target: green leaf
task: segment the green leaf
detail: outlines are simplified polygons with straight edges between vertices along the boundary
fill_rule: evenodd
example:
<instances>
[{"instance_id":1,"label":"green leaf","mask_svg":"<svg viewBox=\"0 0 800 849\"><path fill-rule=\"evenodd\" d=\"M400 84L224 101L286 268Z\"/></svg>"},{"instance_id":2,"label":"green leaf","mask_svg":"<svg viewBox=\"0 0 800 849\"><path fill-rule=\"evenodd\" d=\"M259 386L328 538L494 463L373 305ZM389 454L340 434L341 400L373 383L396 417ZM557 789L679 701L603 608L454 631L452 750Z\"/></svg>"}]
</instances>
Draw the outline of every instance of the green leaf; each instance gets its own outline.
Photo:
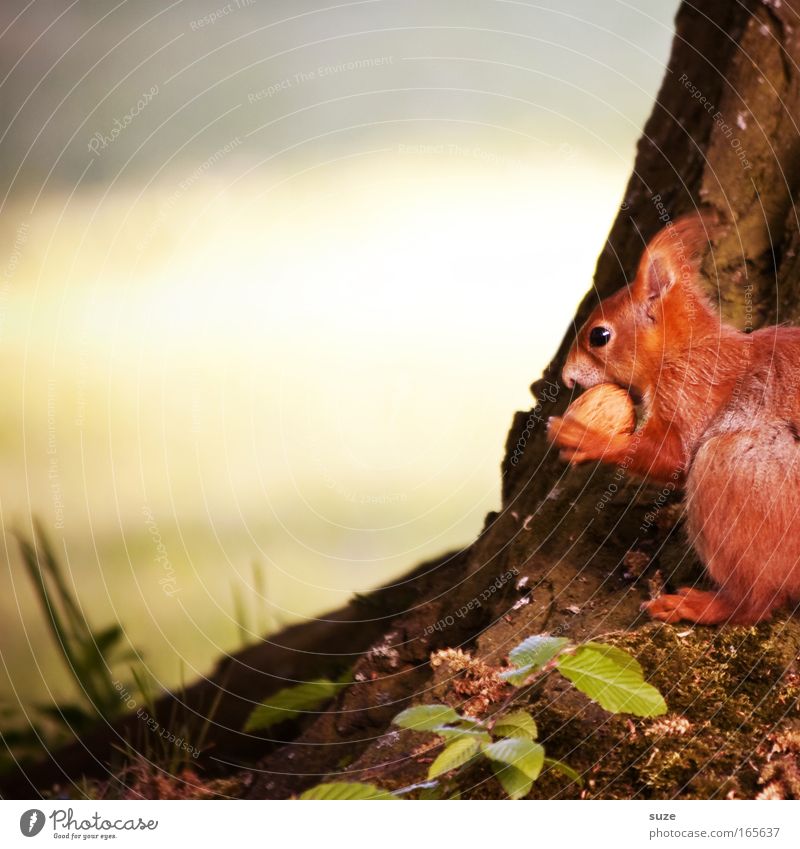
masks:
<instances>
[{"instance_id":1,"label":"green leaf","mask_svg":"<svg viewBox=\"0 0 800 849\"><path fill-rule=\"evenodd\" d=\"M102 658L108 657L119 643L124 640L124 631L120 625L114 624L96 633L92 634L93 641L90 645L91 649Z\"/></svg>"},{"instance_id":2,"label":"green leaf","mask_svg":"<svg viewBox=\"0 0 800 849\"><path fill-rule=\"evenodd\" d=\"M500 674L501 678L511 684L512 686L519 687L523 686L531 675L539 669L533 665L526 665L521 667L505 671Z\"/></svg>"},{"instance_id":3,"label":"green leaf","mask_svg":"<svg viewBox=\"0 0 800 849\"><path fill-rule=\"evenodd\" d=\"M461 737L448 745L439 755L429 767L428 778L431 779L460 767L478 754L481 749L480 744L474 739L467 737Z\"/></svg>"},{"instance_id":4,"label":"green leaf","mask_svg":"<svg viewBox=\"0 0 800 849\"><path fill-rule=\"evenodd\" d=\"M492 770L505 791L511 799L519 799L523 798L529 794L533 785L533 781L529 778L519 769L499 763L492 763Z\"/></svg>"},{"instance_id":5,"label":"green leaf","mask_svg":"<svg viewBox=\"0 0 800 849\"><path fill-rule=\"evenodd\" d=\"M538 735L538 730L534 719L526 712L520 710L501 716L496 722L493 730L495 734L501 737L520 737L535 740Z\"/></svg>"},{"instance_id":6,"label":"green leaf","mask_svg":"<svg viewBox=\"0 0 800 849\"><path fill-rule=\"evenodd\" d=\"M642 667L639 663L632 655L620 648L607 644L591 641L584 644L603 654L623 668L630 668L636 671L640 676L644 675Z\"/></svg>"},{"instance_id":7,"label":"green leaf","mask_svg":"<svg viewBox=\"0 0 800 849\"><path fill-rule=\"evenodd\" d=\"M566 638L543 635L538 635L529 637L509 652L509 662L517 668L530 666L535 670L540 668L555 657L564 647L569 642Z\"/></svg>"},{"instance_id":8,"label":"green leaf","mask_svg":"<svg viewBox=\"0 0 800 849\"><path fill-rule=\"evenodd\" d=\"M305 800L396 800L395 796L374 785L365 783L332 782L318 785L304 792L299 798Z\"/></svg>"},{"instance_id":9,"label":"green leaf","mask_svg":"<svg viewBox=\"0 0 800 849\"><path fill-rule=\"evenodd\" d=\"M443 738L447 741L452 741L458 739L467 738L475 740L478 742L491 743L491 736L485 730L446 726L434 729L435 733Z\"/></svg>"},{"instance_id":10,"label":"green leaf","mask_svg":"<svg viewBox=\"0 0 800 849\"><path fill-rule=\"evenodd\" d=\"M528 778L533 781L540 775L544 762L544 748L539 744L527 739L517 737L503 739L483 747L482 751L486 757L493 761L513 767L520 771Z\"/></svg>"},{"instance_id":11,"label":"green leaf","mask_svg":"<svg viewBox=\"0 0 800 849\"><path fill-rule=\"evenodd\" d=\"M629 713L639 716L654 716L666 713L667 708L663 698L657 689L644 681L640 666L636 663L632 664L626 660L623 664L615 652L609 652L607 646L599 646L589 643L577 648L574 654L567 654L559 659L557 669L582 692L611 713Z\"/></svg>"},{"instance_id":12,"label":"green leaf","mask_svg":"<svg viewBox=\"0 0 800 849\"><path fill-rule=\"evenodd\" d=\"M559 760L545 757L544 762L547 767L562 773L566 777L580 786L583 786L584 782L579 773L571 767Z\"/></svg>"},{"instance_id":13,"label":"green leaf","mask_svg":"<svg viewBox=\"0 0 800 849\"><path fill-rule=\"evenodd\" d=\"M419 731L432 731L439 727L460 721L462 719L455 710L446 705L438 704L414 706L403 711L394 718L393 723L403 728Z\"/></svg>"},{"instance_id":14,"label":"green leaf","mask_svg":"<svg viewBox=\"0 0 800 849\"><path fill-rule=\"evenodd\" d=\"M269 700L256 707L250 715L245 726L246 732L266 729L294 717L305 711L312 711L318 709L336 695L342 685L327 679L320 679L283 689L269 697Z\"/></svg>"}]
</instances>

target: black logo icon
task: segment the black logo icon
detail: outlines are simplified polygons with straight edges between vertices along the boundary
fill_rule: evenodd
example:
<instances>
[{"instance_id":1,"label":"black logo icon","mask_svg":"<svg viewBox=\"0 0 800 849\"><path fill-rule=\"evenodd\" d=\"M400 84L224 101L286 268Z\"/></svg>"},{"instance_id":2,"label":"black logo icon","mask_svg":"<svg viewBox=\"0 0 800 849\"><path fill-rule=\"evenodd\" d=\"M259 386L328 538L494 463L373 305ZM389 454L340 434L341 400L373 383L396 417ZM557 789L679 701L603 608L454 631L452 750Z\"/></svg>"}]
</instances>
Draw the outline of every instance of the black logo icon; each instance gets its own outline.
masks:
<instances>
[{"instance_id":1,"label":"black logo icon","mask_svg":"<svg viewBox=\"0 0 800 849\"><path fill-rule=\"evenodd\" d=\"M45 815L41 810L35 809L31 809L24 812L20 818L20 829L22 834L28 837L32 837L38 835L44 827L45 821Z\"/></svg>"}]
</instances>

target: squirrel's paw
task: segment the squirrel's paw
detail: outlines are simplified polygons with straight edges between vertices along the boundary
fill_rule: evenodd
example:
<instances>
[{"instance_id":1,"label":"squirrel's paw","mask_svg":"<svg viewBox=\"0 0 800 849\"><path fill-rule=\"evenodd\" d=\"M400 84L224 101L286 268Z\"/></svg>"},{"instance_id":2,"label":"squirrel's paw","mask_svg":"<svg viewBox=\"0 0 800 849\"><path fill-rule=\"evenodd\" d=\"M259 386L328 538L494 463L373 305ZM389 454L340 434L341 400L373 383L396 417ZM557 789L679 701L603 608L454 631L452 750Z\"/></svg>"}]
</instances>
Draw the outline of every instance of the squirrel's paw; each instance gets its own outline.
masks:
<instances>
[{"instance_id":1,"label":"squirrel's paw","mask_svg":"<svg viewBox=\"0 0 800 849\"><path fill-rule=\"evenodd\" d=\"M674 623L685 620L699 624L717 624L728 620L732 612L730 606L721 596L714 592L698 590L693 588L680 588L675 595L664 595L643 604L642 608L653 618L668 623Z\"/></svg>"},{"instance_id":2,"label":"squirrel's paw","mask_svg":"<svg viewBox=\"0 0 800 849\"><path fill-rule=\"evenodd\" d=\"M609 442L609 435L604 435L597 432L571 417L550 417L547 426L547 436L549 441L560 449L560 458L574 464L591 460L600 460L604 455Z\"/></svg>"},{"instance_id":3,"label":"squirrel's paw","mask_svg":"<svg viewBox=\"0 0 800 849\"><path fill-rule=\"evenodd\" d=\"M641 609L646 612L653 618L668 623L675 623L680 621L684 618L681 607L683 600L682 596L678 595L663 595L655 599L642 604Z\"/></svg>"},{"instance_id":4,"label":"squirrel's paw","mask_svg":"<svg viewBox=\"0 0 800 849\"><path fill-rule=\"evenodd\" d=\"M559 458L563 461L575 464L589 461L594 459L591 455L578 449L567 448L559 450Z\"/></svg>"},{"instance_id":5,"label":"squirrel's paw","mask_svg":"<svg viewBox=\"0 0 800 849\"><path fill-rule=\"evenodd\" d=\"M568 417L561 417L555 416L549 418L547 424L547 435L549 440L554 444L563 449L576 449L587 434L587 430L586 426Z\"/></svg>"}]
</instances>

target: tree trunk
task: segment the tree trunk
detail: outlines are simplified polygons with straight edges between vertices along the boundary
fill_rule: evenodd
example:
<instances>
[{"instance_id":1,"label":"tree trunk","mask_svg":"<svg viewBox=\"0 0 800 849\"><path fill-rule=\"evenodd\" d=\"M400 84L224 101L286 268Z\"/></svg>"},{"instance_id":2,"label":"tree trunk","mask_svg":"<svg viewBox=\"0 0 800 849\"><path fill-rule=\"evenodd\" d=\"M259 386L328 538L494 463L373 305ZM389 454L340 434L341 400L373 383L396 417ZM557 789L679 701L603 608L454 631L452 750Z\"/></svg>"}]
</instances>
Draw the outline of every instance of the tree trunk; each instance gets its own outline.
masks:
<instances>
[{"instance_id":1,"label":"tree trunk","mask_svg":"<svg viewBox=\"0 0 800 849\"><path fill-rule=\"evenodd\" d=\"M546 418L564 411L572 397L559 382L559 371L575 331L571 326L544 376L532 385L535 407L514 417L502 466L502 506L467 551L418 569L404 591L383 590L374 609L363 599L322 632L305 631L301 646L290 643L278 667L274 650L250 649L234 688L221 673L202 686L203 698L186 698L189 731L207 714L212 692L218 685L230 692L207 735L214 745L205 761L246 775L248 796L284 798L332 776L395 788L425 779L426 754L412 754L424 738L391 729L391 719L412 701L464 702L453 686L459 675L447 662L431 665L432 652L458 648L490 666L502 663L509 650L528 635L551 631L581 641L601 634L634 653L666 699L670 713L657 721L611 717L574 691L553 682L522 699L535 715L548 756L560 757L585 777L584 788L552 773L535 783L532 795L644 798L787 795L772 747L800 724L800 678L794 668L800 648L800 625L783 619L755 628L677 628L649 623L638 610L652 588L697 579L700 568L682 532L679 495L624 479L618 469L598 464L569 469L546 443ZM731 3L726 0L695 0L680 7L668 71L638 147L634 169L589 292L576 312L576 327L593 306L632 277L644 245L666 222L701 203L715 207L734 226L721 238L705 268L709 289L727 321L745 329L800 318L800 229L794 204L800 178L800 26L800 0ZM280 729L283 742L246 736L239 730L250 704L281 686L280 678L306 680L368 647L354 659L353 681L324 712ZM72 748L71 760L52 755L67 778L92 771L93 757L107 761L108 733L85 749L86 740ZM498 787L478 772L464 796L498 796ZM132 732L137 721L128 719L112 733ZM253 771L252 755L267 752ZM162 718L174 700L164 700ZM40 789L45 771L33 779ZM284 645L285 634L269 640Z\"/></svg>"}]
</instances>

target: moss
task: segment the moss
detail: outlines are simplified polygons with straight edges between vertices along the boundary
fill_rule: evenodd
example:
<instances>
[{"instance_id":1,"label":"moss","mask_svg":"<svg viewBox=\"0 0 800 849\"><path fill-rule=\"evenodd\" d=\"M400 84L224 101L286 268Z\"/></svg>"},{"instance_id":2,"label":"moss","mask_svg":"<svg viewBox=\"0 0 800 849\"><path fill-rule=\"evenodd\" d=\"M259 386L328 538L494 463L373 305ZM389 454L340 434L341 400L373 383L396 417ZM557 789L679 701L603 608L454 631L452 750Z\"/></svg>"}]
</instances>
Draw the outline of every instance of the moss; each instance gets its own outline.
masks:
<instances>
[{"instance_id":1,"label":"moss","mask_svg":"<svg viewBox=\"0 0 800 849\"><path fill-rule=\"evenodd\" d=\"M604 635L603 639L630 652L639 659L649 680L664 694L669 710L665 716L647 719L608 714L556 673L548 678L544 687L526 703L536 719L547 755L564 761L584 777L583 789L555 770L545 770L530 795L537 798L752 798L765 793L790 798L797 784L800 716L800 676L796 667L800 648L800 623L789 621L744 628L675 627L650 623L637 630ZM369 763L362 757L354 779L375 781L389 790L423 780L433 755L431 735L395 731L381 740L379 758ZM500 791L485 764L479 764L454 782L464 798L497 798ZM452 687L454 678L450 675L440 677L435 689L438 699L462 698Z\"/></svg>"},{"instance_id":2,"label":"moss","mask_svg":"<svg viewBox=\"0 0 800 849\"><path fill-rule=\"evenodd\" d=\"M800 680L795 669L800 641L800 625L784 622L750 628L680 628L651 624L636 632L614 635L607 640L635 654L668 702L668 716L640 721L620 716L600 718L590 704L574 691L567 698L559 685L549 685L533 706L549 753L563 759L587 778L583 796L606 798L752 798L760 792L759 775L767 755L755 751L771 734L800 717ZM547 784L540 782L534 790L536 796L579 795L554 776Z\"/></svg>"}]
</instances>

